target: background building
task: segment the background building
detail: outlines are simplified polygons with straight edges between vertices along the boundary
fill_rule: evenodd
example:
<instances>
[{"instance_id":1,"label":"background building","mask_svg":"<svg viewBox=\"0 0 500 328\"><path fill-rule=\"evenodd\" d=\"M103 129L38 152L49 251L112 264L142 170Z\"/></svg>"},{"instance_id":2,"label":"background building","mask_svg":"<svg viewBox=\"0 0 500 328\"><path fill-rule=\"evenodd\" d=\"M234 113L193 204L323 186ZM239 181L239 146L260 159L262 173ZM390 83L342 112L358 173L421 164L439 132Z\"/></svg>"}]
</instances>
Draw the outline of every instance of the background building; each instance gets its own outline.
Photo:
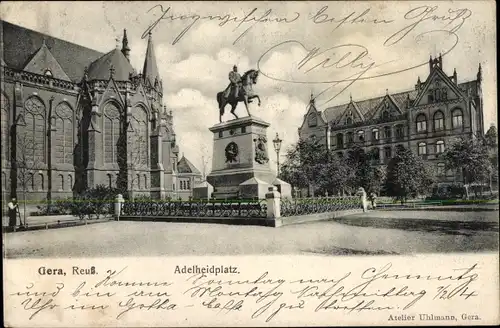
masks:
<instances>
[{"instance_id":1,"label":"background building","mask_svg":"<svg viewBox=\"0 0 500 328\"><path fill-rule=\"evenodd\" d=\"M392 94L387 91L385 95L360 101L351 99L348 103L320 110L316 106L312 97L299 132L301 138L313 137L326 144L328 148L336 150L339 156L346 156L350 149L356 145L368 152L372 152L379 164L386 164L395 152L397 144L407 147L434 165L440 181L453 181L461 178L461 172L446 172L445 164L440 155L455 138L465 136L473 138L484 135L482 90L481 92L482 73L480 64L477 74L477 80L459 82L456 68L451 76L446 74L443 69L443 60L441 56L429 59L429 76L422 82L419 76L413 90Z\"/></svg>"},{"instance_id":2,"label":"background building","mask_svg":"<svg viewBox=\"0 0 500 328\"><path fill-rule=\"evenodd\" d=\"M163 82L158 72L151 33L148 38L142 73L137 73L129 62L130 50L125 29L121 43L107 53L103 53L2 21L0 27L1 90L2 192L23 199L19 188L27 190L27 199L37 199L66 197L100 184L127 189L134 194L143 194L159 197L173 196L179 173L177 169L179 148L176 144L172 112L168 112L163 102Z\"/></svg>"}]
</instances>

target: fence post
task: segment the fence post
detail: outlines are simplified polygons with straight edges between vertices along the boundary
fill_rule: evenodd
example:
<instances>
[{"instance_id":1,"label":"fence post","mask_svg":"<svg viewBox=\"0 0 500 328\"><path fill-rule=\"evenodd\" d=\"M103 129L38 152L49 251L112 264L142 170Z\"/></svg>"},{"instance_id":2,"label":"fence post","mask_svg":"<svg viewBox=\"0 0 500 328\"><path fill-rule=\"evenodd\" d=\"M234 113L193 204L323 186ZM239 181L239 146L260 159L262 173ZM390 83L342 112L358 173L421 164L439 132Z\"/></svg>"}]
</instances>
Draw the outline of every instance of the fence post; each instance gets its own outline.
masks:
<instances>
[{"instance_id":1,"label":"fence post","mask_svg":"<svg viewBox=\"0 0 500 328\"><path fill-rule=\"evenodd\" d=\"M122 207L122 203L124 202L123 196L120 194L118 194L115 200L115 205L114 203L115 211L115 216L118 221L119 221L120 216Z\"/></svg>"},{"instance_id":2,"label":"fence post","mask_svg":"<svg viewBox=\"0 0 500 328\"><path fill-rule=\"evenodd\" d=\"M365 191L363 187L360 187L357 192L358 196L360 196L363 208L363 212L367 212L368 205L367 196Z\"/></svg>"},{"instance_id":3,"label":"fence post","mask_svg":"<svg viewBox=\"0 0 500 328\"><path fill-rule=\"evenodd\" d=\"M276 186L273 186L268 188L269 192L265 194L267 205L267 218L270 219L279 218L281 217L280 210L281 196Z\"/></svg>"}]
</instances>

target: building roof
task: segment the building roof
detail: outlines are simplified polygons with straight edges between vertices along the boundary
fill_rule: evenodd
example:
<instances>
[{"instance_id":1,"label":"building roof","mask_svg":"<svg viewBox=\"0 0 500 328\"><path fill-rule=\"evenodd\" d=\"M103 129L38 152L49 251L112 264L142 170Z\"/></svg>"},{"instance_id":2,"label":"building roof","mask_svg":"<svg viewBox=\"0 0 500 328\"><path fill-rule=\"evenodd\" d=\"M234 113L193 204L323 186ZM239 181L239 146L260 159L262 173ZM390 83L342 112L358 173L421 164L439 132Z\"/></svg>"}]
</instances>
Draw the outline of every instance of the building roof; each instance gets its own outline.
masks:
<instances>
[{"instance_id":1,"label":"building roof","mask_svg":"<svg viewBox=\"0 0 500 328\"><path fill-rule=\"evenodd\" d=\"M134 74L134 69L121 51L120 49L116 48L111 51L103 55L98 59L93 62L89 67L88 72L88 76L89 80L97 79L104 80L109 79L110 75L110 70L112 66L114 70L113 79L120 81L124 81L129 80L130 74Z\"/></svg>"},{"instance_id":2,"label":"building roof","mask_svg":"<svg viewBox=\"0 0 500 328\"><path fill-rule=\"evenodd\" d=\"M3 21L1 21L3 35L3 58L5 65L11 68L21 70L25 67L42 45L44 40L47 47L66 75L74 82L79 82L83 76L85 67L103 55L101 52L91 49L66 41L38 32Z\"/></svg>"},{"instance_id":3,"label":"building roof","mask_svg":"<svg viewBox=\"0 0 500 328\"><path fill-rule=\"evenodd\" d=\"M177 169L179 173L184 173L201 174L201 172L184 156L182 156L177 165Z\"/></svg>"},{"instance_id":4,"label":"building roof","mask_svg":"<svg viewBox=\"0 0 500 328\"><path fill-rule=\"evenodd\" d=\"M71 81L45 44L44 41L42 45L39 49L34 55L23 69L25 71L43 75L48 69L50 72L52 77L62 80Z\"/></svg>"},{"instance_id":5,"label":"building roof","mask_svg":"<svg viewBox=\"0 0 500 328\"><path fill-rule=\"evenodd\" d=\"M149 35L147 48L146 53L143 70L143 74L145 81L149 81L150 85L153 86L155 85L155 80L160 81L160 79L156 62L156 58L155 56L153 43L151 33Z\"/></svg>"},{"instance_id":6,"label":"building roof","mask_svg":"<svg viewBox=\"0 0 500 328\"><path fill-rule=\"evenodd\" d=\"M353 101L364 116L367 119L371 118L380 103L382 102L386 95L376 97L358 101ZM406 112L406 100L408 97L413 101L417 95L417 90L409 90L393 94L388 94L403 112ZM343 104L330 107L327 108L323 111L326 117L328 122L334 122L339 119L349 104L349 102ZM458 88L467 94L467 90L471 90L471 96L477 96L477 80L472 81L469 81L458 84Z\"/></svg>"}]
</instances>

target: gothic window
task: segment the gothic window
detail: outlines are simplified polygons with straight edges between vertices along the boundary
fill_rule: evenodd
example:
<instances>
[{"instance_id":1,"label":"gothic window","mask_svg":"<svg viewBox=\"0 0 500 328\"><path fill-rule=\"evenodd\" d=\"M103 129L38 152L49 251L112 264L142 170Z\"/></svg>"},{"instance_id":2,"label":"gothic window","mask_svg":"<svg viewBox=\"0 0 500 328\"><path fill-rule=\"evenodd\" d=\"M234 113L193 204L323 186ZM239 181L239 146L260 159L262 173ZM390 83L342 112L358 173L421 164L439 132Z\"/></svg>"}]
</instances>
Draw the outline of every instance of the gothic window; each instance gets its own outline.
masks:
<instances>
[{"instance_id":1,"label":"gothic window","mask_svg":"<svg viewBox=\"0 0 500 328\"><path fill-rule=\"evenodd\" d=\"M441 111L437 111L434 115L434 130L437 131L444 130L444 115Z\"/></svg>"},{"instance_id":2,"label":"gothic window","mask_svg":"<svg viewBox=\"0 0 500 328\"><path fill-rule=\"evenodd\" d=\"M133 127L135 136L134 141L133 150L132 148L133 163L137 165L144 165L144 166L148 164L148 120L146 111L141 107L135 107L133 118Z\"/></svg>"},{"instance_id":3,"label":"gothic window","mask_svg":"<svg viewBox=\"0 0 500 328\"><path fill-rule=\"evenodd\" d=\"M423 132L427 131L427 122L425 114L419 114L416 118L416 122L417 132Z\"/></svg>"},{"instance_id":4,"label":"gothic window","mask_svg":"<svg viewBox=\"0 0 500 328\"><path fill-rule=\"evenodd\" d=\"M441 92L441 100L447 100L448 90L445 88L443 88Z\"/></svg>"},{"instance_id":5,"label":"gothic window","mask_svg":"<svg viewBox=\"0 0 500 328\"><path fill-rule=\"evenodd\" d=\"M392 151L391 147L385 147L384 150L384 158L386 162L388 162L392 156Z\"/></svg>"},{"instance_id":6,"label":"gothic window","mask_svg":"<svg viewBox=\"0 0 500 328\"><path fill-rule=\"evenodd\" d=\"M68 175L68 190L73 190L73 179L72 175Z\"/></svg>"},{"instance_id":7,"label":"gothic window","mask_svg":"<svg viewBox=\"0 0 500 328\"><path fill-rule=\"evenodd\" d=\"M190 180L187 180L187 189L190 190L191 188L190 184Z\"/></svg>"},{"instance_id":8,"label":"gothic window","mask_svg":"<svg viewBox=\"0 0 500 328\"><path fill-rule=\"evenodd\" d=\"M427 97L428 97L428 103L434 103L435 97L434 99L434 94L433 90L430 90Z\"/></svg>"},{"instance_id":9,"label":"gothic window","mask_svg":"<svg viewBox=\"0 0 500 328\"><path fill-rule=\"evenodd\" d=\"M34 185L38 187L38 190L44 190L44 178L43 174L39 173L37 176L36 174L37 180Z\"/></svg>"},{"instance_id":10,"label":"gothic window","mask_svg":"<svg viewBox=\"0 0 500 328\"><path fill-rule=\"evenodd\" d=\"M445 164L443 163L438 163L437 166L437 175L440 176L444 176L445 174Z\"/></svg>"},{"instance_id":11,"label":"gothic window","mask_svg":"<svg viewBox=\"0 0 500 328\"><path fill-rule=\"evenodd\" d=\"M109 103L105 106L104 111L104 155L105 163L117 163L117 144L120 134L120 112L117 106L113 103Z\"/></svg>"},{"instance_id":12,"label":"gothic window","mask_svg":"<svg viewBox=\"0 0 500 328\"><path fill-rule=\"evenodd\" d=\"M23 181L20 181L22 185L24 183L25 185L24 187L28 189L29 190L35 190L35 183L34 174L32 173L28 173L24 182ZM21 180L23 179L22 175L21 177ZM24 186L20 186L22 187Z\"/></svg>"},{"instance_id":13,"label":"gothic window","mask_svg":"<svg viewBox=\"0 0 500 328\"><path fill-rule=\"evenodd\" d=\"M386 110L385 109L382 113L382 116L381 114L382 119L388 119L389 117L389 112ZM385 104L388 105L388 103Z\"/></svg>"},{"instance_id":14,"label":"gothic window","mask_svg":"<svg viewBox=\"0 0 500 328\"><path fill-rule=\"evenodd\" d=\"M317 124L317 117L316 113L310 113L308 117L308 125L309 127L313 127L317 126L318 122Z\"/></svg>"},{"instance_id":15,"label":"gothic window","mask_svg":"<svg viewBox=\"0 0 500 328\"><path fill-rule=\"evenodd\" d=\"M365 141L364 140L364 131L358 131L358 140L361 142Z\"/></svg>"},{"instance_id":16,"label":"gothic window","mask_svg":"<svg viewBox=\"0 0 500 328\"><path fill-rule=\"evenodd\" d=\"M45 76L52 77L53 75L50 69L46 69L44 73Z\"/></svg>"},{"instance_id":17,"label":"gothic window","mask_svg":"<svg viewBox=\"0 0 500 328\"><path fill-rule=\"evenodd\" d=\"M384 126L384 133L386 139L387 137L387 139L392 137L391 131L391 127L390 126L386 126L385 128Z\"/></svg>"},{"instance_id":18,"label":"gothic window","mask_svg":"<svg viewBox=\"0 0 500 328\"><path fill-rule=\"evenodd\" d=\"M7 174L4 172L2 172L2 190L6 190L7 188L8 183L7 180Z\"/></svg>"},{"instance_id":19,"label":"gothic window","mask_svg":"<svg viewBox=\"0 0 500 328\"><path fill-rule=\"evenodd\" d=\"M461 110L459 109L455 109L452 113L452 124L453 128L461 128L463 125L463 115Z\"/></svg>"},{"instance_id":20,"label":"gothic window","mask_svg":"<svg viewBox=\"0 0 500 328\"><path fill-rule=\"evenodd\" d=\"M136 175L137 185L137 189L141 190L139 189L141 189L141 185L140 176L139 174Z\"/></svg>"},{"instance_id":21,"label":"gothic window","mask_svg":"<svg viewBox=\"0 0 500 328\"><path fill-rule=\"evenodd\" d=\"M337 139L337 146L338 148L342 148L343 146L343 135L342 133L338 133L336 137Z\"/></svg>"},{"instance_id":22,"label":"gothic window","mask_svg":"<svg viewBox=\"0 0 500 328\"><path fill-rule=\"evenodd\" d=\"M353 121L352 117L347 117L346 120L346 125L349 125L353 123Z\"/></svg>"},{"instance_id":23,"label":"gothic window","mask_svg":"<svg viewBox=\"0 0 500 328\"><path fill-rule=\"evenodd\" d=\"M9 155L9 149L10 149L8 141L9 141L9 104L8 98L2 93L0 94L1 98L1 141L2 155L2 159L8 160L10 156Z\"/></svg>"},{"instance_id":24,"label":"gothic window","mask_svg":"<svg viewBox=\"0 0 500 328\"><path fill-rule=\"evenodd\" d=\"M144 189L147 189L148 188L147 179L147 175L144 175Z\"/></svg>"},{"instance_id":25,"label":"gothic window","mask_svg":"<svg viewBox=\"0 0 500 328\"><path fill-rule=\"evenodd\" d=\"M380 149L378 148L372 148L370 151L370 157L375 161L379 161L380 159Z\"/></svg>"},{"instance_id":26,"label":"gothic window","mask_svg":"<svg viewBox=\"0 0 500 328\"><path fill-rule=\"evenodd\" d=\"M45 122L46 110L45 106L38 97L29 97L25 103L25 120L26 124L24 134L18 142L18 146L22 154L18 154L26 158L26 160L34 163L39 162L45 163Z\"/></svg>"},{"instance_id":27,"label":"gothic window","mask_svg":"<svg viewBox=\"0 0 500 328\"><path fill-rule=\"evenodd\" d=\"M58 190L64 190L64 178L62 174L60 174L59 177L59 185Z\"/></svg>"},{"instance_id":28,"label":"gothic window","mask_svg":"<svg viewBox=\"0 0 500 328\"><path fill-rule=\"evenodd\" d=\"M442 153L446 150L445 149L444 141L440 140L436 142L436 153Z\"/></svg>"},{"instance_id":29,"label":"gothic window","mask_svg":"<svg viewBox=\"0 0 500 328\"><path fill-rule=\"evenodd\" d=\"M348 144L352 144L354 141L354 139L353 132L348 132L347 135L347 142Z\"/></svg>"},{"instance_id":30,"label":"gothic window","mask_svg":"<svg viewBox=\"0 0 500 328\"><path fill-rule=\"evenodd\" d=\"M377 129L373 129L372 132L372 140L377 141L375 140L379 140L379 130Z\"/></svg>"},{"instance_id":31,"label":"gothic window","mask_svg":"<svg viewBox=\"0 0 500 328\"><path fill-rule=\"evenodd\" d=\"M107 174L108 183L108 187L111 188L112 188L112 176L111 174Z\"/></svg>"},{"instance_id":32,"label":"gothic window","mask_svg":"<svg viewBox=\"0 0 500 328\"><path fill-rule=\"evenodd\" d=\"M396 138L399 139L403 139L404 137L404 127L402 125L398 125L397 127L396 125Z\"/></svg>"},{"instance_id":33,"label":"gothic window","mask_svg":"<svg viewBox=\"0 0 500 328\"><path fill-rule=\"evenodd\" d=\"M418 144L418 155L426 155L427 153L427 147L426 143L423 142Z\"/></svg>"},{"instance_id":34,"label":"gothic window","mask_svg":"<svg viewBox=\"0 0 500 328\"><path fill-rule=\"evenodd\" d=\"M56 162L58 163L73 164L74 130L73 129L73 111L67 103L64 102L57 105L55 109L56 119L56 130L54 143L55 147Z\"/></svg>"}]
</instances>

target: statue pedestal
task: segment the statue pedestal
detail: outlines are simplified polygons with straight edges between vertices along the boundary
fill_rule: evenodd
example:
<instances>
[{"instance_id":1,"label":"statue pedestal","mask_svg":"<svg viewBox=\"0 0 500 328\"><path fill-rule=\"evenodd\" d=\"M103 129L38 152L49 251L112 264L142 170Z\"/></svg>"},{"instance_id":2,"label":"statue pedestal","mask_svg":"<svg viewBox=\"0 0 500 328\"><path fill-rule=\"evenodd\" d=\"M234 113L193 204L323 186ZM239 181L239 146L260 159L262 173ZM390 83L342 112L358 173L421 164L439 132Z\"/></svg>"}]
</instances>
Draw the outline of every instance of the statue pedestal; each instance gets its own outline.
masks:
<instances>
[{"instance_id":1,"label":"statue pedestal","mask_svg":"<svg viewBox=\"0 0 500 328\"><path fill-rule=\"evenodd\" d=\"M212 162L212 172L208 175L207 180L214 188L213 196L217 199L256 198L263 199L268 189L272 184L276 177L275 173L270 170L268 155L267 137L266 131L270 124L254 116L249 116L214 125L210 130L214 135L214 142Z\"/></svg>"}]
</instances>

